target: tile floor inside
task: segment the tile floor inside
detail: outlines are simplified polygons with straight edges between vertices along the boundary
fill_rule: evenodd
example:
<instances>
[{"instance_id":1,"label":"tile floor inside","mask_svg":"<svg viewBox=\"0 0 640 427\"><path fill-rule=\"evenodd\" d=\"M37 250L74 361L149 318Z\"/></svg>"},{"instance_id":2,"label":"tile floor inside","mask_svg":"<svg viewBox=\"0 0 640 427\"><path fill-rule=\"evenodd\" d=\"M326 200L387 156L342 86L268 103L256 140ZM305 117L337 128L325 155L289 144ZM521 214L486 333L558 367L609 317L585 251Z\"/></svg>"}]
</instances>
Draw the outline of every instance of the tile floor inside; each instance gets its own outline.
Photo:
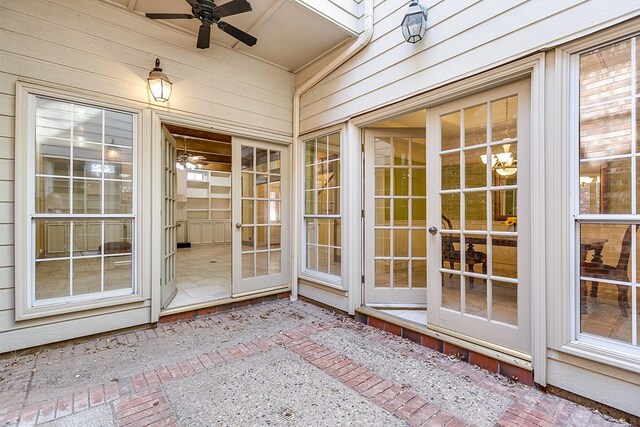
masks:
<instances>
[{"instance_id":1,"label":"tile floor inside","mask_svg":"<svg viewBox=\"0 0 640 427\"><path fill-rule=\"evenodd\" d=\"M215 245L199 245L188 248L179 248L177 252L176 264L178 292L166 309L197 304L203 302L231 297L231 244L217 244Z\"/></svg>"}]
</instances>

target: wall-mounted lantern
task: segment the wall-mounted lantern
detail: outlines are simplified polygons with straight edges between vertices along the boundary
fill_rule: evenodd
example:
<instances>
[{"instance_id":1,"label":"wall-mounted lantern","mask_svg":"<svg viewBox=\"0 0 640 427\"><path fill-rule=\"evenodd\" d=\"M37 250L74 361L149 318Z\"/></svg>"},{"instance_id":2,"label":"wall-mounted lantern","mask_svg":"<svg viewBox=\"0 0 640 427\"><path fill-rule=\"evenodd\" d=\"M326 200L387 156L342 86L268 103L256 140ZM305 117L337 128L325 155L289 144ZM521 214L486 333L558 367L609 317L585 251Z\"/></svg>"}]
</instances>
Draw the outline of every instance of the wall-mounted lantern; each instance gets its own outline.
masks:
<instances>
[{"instance_id":1,"label":"wall-mounted lantern","mask_svg":"<svg viewBox=\"0 0 640 427\"><path fill-rule=\"evenodd\" d=\"M401 26L403 35L406 41L410 43L416 43L422 40L426 30L427 18L427 8L420 4L418 0L412 0L407 11L404 16Z\"/></svg>"},{"instance_id":2,"label":"wall-mounted lantern","mask_svg":"<svg viewBox=\"0 0 640 427\"><path fill-rule=\"evenodd\" d=\"M149 89L154 99L158 102L164 102L168 101L172 90L172 84L168 77L163 73L160 67L160 62L157 57L155 63L155 68L149 73L148 82Z\"/></svg>"}]
</instances>

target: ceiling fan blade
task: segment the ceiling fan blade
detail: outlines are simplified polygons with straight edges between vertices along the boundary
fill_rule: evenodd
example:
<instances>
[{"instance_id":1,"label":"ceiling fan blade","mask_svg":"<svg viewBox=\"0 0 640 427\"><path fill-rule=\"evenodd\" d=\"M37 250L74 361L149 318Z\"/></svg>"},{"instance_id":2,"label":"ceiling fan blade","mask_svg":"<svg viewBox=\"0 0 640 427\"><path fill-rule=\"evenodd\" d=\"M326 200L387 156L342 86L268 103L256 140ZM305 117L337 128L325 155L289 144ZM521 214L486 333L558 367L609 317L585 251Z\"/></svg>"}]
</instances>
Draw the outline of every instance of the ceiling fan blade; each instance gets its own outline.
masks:
<instances>
[{"instance_id":1,"label":"ceiling fan blade","mask_svg":"<svg viewBox=\"0 0 640 427\"><path fill-rule=\"evenodd\" d=\"M193 19L194 17L193 15L189 14L164 13L163 13L147 13L144 15L148 18L153 19Z\"/></svg>"},{"instance_id":2,"label":"ceiling fan blade","mask_svg":"<svg viewBox=\"0 0 640 427\"><path fill-rule=\"evenodd\" d=\"M232 25L222 21L219 21L217 24L218 28L245 44L249 46L254 46L258 40L256 38Z\"/></svg>"},{"instance_id":3,"label":"ceiling fan blade","mask_svg":"<svg viewBox=\"0 0 640 427\"><path fill-rule=\"evenodd\" d=\"M246 0L232 0L222 5L216 7L219 13L219 17L224 17L246 12L252 11L251 4Z\"/></svg>"},{"instance_id":4,"label":"ceiling fan blade","mask_svg":"<svg viewBox=\"0 0 640 427\"><path fill-rule=\"evenodd\" d=\"M211 26L209 25L202 24L199 29L197 43L197 48L204 49L208 48L210 45L210 38Z\"/></svg>"}]
</instances>

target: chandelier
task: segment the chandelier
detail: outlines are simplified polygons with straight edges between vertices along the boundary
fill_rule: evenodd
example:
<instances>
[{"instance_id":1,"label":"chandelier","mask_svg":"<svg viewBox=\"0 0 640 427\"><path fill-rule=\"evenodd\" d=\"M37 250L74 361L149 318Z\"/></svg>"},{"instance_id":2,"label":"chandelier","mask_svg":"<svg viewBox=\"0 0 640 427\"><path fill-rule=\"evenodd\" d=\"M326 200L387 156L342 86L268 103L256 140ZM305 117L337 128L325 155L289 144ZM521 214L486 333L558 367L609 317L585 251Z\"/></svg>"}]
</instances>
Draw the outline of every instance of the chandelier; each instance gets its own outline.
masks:
<instances>
[{"instance_id":1,"label":"chandelier","mask_svg":"<svg viewBox=\"0 0 640 427\"><path fill-rule=\"evenodd\" d=\"M502 176L509 176L514 175L517 171L517 160L509 150L510 148L510 144L503 144L503 153L491 154L491 168L498 174ZM483 163L487 165L487 155L485 154L480 156Z\"/></svg>"},{"instance_id":2,"label":"chandelier","mask_svg":"<svg viewBox=\"0 0 640 427\"><path fill-rule=\"evenodd\" d=\"M517 160L510 151L510 143L502 144L503 152L494 154L491 155L491 167L499 176L513 176L517 171ZM509 103L509 98L505 98L505 133L503 141L510 141L508 109ZM483 164L487 165L487 154L480 155Z\"/></svg>"}]
</instances>

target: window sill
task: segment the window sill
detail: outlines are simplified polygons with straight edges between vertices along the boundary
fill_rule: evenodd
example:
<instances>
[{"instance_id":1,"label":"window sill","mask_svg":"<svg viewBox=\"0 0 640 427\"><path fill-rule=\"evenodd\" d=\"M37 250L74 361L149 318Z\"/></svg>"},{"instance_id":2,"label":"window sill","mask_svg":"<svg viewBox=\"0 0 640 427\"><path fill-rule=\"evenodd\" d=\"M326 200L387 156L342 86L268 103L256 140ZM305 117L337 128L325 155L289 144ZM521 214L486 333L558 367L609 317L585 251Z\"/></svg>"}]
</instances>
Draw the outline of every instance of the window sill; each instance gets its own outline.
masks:
<instances>
[{"instance_id":1,"label":"window sill","mask_svg":"<svg viewBox=\"0 0 640 427\"><path fill-rule=\"evenodd\" d=\"M603 343L599 345L595 343L580 341L572 341L560 347L558 351L566 353L577 357L604 364L617 368L637 373L640 373L640 349L637 350L638 355L631 355L620 346L620 348L606 348L602 347L607 344L611 347L611 343ZM632 347L631 351L635 350Z\"/></svg>"},{"instance_id":2,"label":"window sill","mask_svg":"<svg viewBox=\"0 0 640 427\"><path fill-rule=\"evenodd\" d=\"M15 321L25 321L29 320L62 315L103 308L135 303L142 303L146 300L142 296L137 294L132 294L113 296L107 296L100 298L84 300L58 304L28 308L22 307L16 302Z\"/></svg>"},{"instance_id":3,"label":"window sill","mask_svg":"<svg viewBox=\"0 0 640 427\"><path fill-rule=\"evenodd\" d=\"M342 291L347 291L342 284L342 278L340 277L320 273L316 272L304 271L299 274L299 279L304 280L311 282L337 290Z\"/></svg>"}]
</instances>

